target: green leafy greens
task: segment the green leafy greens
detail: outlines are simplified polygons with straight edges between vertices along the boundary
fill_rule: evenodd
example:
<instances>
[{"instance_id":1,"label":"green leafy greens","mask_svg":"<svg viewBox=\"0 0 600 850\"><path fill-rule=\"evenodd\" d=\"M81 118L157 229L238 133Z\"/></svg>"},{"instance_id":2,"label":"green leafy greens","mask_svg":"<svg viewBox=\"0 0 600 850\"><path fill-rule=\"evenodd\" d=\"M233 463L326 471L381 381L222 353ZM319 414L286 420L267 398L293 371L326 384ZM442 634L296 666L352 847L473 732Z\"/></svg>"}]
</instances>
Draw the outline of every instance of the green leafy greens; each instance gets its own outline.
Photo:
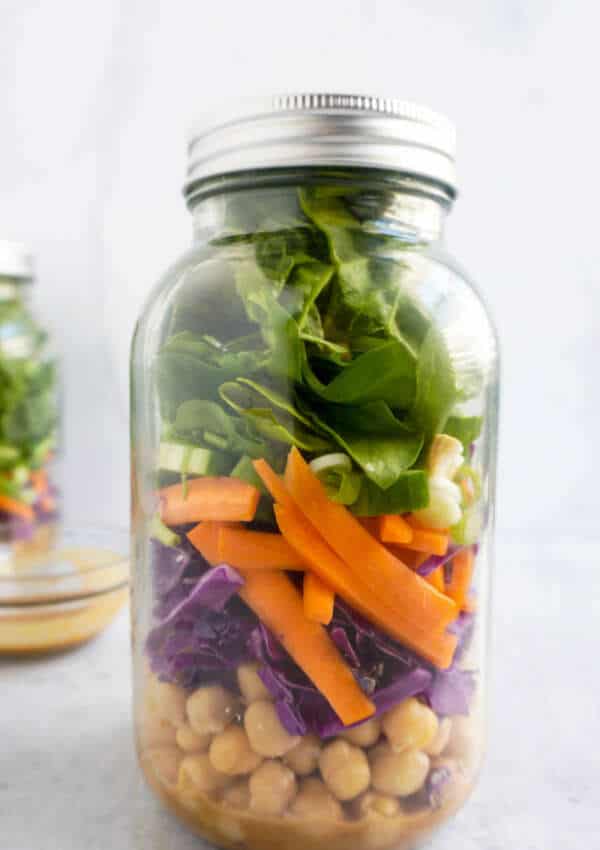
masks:
<instances>
[{"instance_id":1,"label":"green leafy greens","mask_svg":"<svg viewBox=\"0 0 600 850\"><path fill-rule=\"evenodd\" d=\"M46 335L36 326L22 301L16 298L0 304L0 406L0 489L4 494L20 501L31 501L30 471L41 468L46 462L49 452L55 448L58 416L56 365L45 356Z\"/></svg>"},{"instance_id":2,"label":"green leafy greens","mask_svg":"<svg viewBox=\"0 0 600 850\"><path fill-rule=\"evenodd\" d=\"M457 378L445 340L407 282L407 246L379 220L386 203L345 185L332 184L237 193L227 201L224 232L212 245L224 281L212 280L204 307L195 308L186 294L186 309L175 308L166 341L154 362L154 376L165 432L170 438L221 451L229 456L231 475L257 483L251 460L265 455L280 469L290 446L297 446L308 458L344 458L343 462L326 463L320 475L331 497L361 516L405 512L428 506L429 493L422 457L431 439L444 428L467 444L479 434L480 420L450 416L458 399Z\"/></svg>"}]
</instances>

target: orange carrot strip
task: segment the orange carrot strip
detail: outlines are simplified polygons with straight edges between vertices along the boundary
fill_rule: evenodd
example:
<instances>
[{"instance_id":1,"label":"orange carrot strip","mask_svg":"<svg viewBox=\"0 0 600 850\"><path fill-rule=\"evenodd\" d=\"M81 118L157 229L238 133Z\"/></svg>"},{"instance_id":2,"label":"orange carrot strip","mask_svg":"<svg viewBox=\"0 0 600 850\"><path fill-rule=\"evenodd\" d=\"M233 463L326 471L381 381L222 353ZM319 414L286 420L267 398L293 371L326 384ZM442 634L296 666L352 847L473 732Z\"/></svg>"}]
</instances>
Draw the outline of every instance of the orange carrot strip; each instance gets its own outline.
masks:
<instances>
[{"instance_id":1,"label":"orange carrot strip","mask_svg":"<svg viewBox=\"0 0 600 850\"><path fill-rule=\"evenodd\" d=\"M57 506L56 501L53 497L47 494L41 496L40 501L40 506L43 511L47 512L51 512L55 510Z\"/></svg>"},{"instance_id":2,"label":"orange carrot strip","mask_svg":"<svg viewBox=\"0 0 600 850\"><path fill-rule=\"evenodd\" d=\"M405 622L430 630L442 630L457 617L457 608L451 599L437 591L399 560L377 540L370 535L345 507L329 499L323 486L295 447L289 453L285 476L285 484L296 504L316 529L320 531L330 546L346 563L355 577L362 577L365 583L369 584L381 599L388 602Z\"/></svg>"},{"instance_id":3,"label":"orange carrot strip","mask_svg":"<svg viewBox=\"0 0 600 850\"><path fill-rule=\"evenodd\" d=\"M386 548L404 563L413 570L417 570L420 565L426 561L429 556L427 553L421 553L414 550L410 550L402 546L395 544L387 544Z\"/></svg>"},{"instance_id":4,"label":"orange carrot strip","mask_svg":"<svg viewBox=\"0 0 600 850\"><path fill-rule=\"evenodd\" d=\"M0 493L0 509L6 512L22 518L26 520L32 520L34 517L34 512L31 506L6 495Z\"/></svg>"},{"instance_id":5,"label":"orange carrot strip","mask_svg":"<svg viewBox=\"0 0 600 850\"><path fill-rule=\"evenodd\" d=\"M219 555L219 532L222 524L215 522L202 522L197 525L187 533L187 538L192 544L202 555L208 563L214 566L221 562Z\"/></svg>"},{"instance_id":6,"label":"orange carrot strip","mask_svg":"<svg viewBox=\"0 0 600 850\"><path fill-rule=\"evenodd\" d=\"M414 534L412 527L400 516L395 515L383 515L378 518L378 536L381 541L402 544L408 544L412 541Z\"/></svg>"},{"instance_id":7,"label":"orange carrot strip","mask_svg":"<svg viewBox=\"0 0 600 850\"><path fill-rule=\"evenodd\" d=\"M219 560L239 569L273 569L304 570L308 567L298 554L280 534L248 530L243 528L221 526L218 536L218 548Z\"/></svg>"},{"instance_id":8,"label":"orange carrot strip","mask_svg":"<svg viewBox=\"0 0 600 850\"><path fill-rule=\"evenodd\" d=\"M446 592L455 602L462 609L467 601L473 573L475 559L473 551L470 547L459 551L452 559L451 578L446 587Z\"/></svg>"},{"instance_id":9,"label":"orange carrot strip","mask_svg":"<svg viewBox=\"0 0 600 850\"><path fill-rule=\"evenodd\" d=\"M411 541L404 544L407 548L422 552L429 554L441 555L445 555L447 551L449 543L449 535L447 531L443 530L431 529L422 527L418 523L412 516L408 516L406 520L413 530L413 536Z\"/></svg>"},{"instance_id":10,"label":"orange carrot strip","mask_svg":"<svg viewBox=\"0 0 600 850\"><path fill-rule=\"evenodd\" d=\"M451 664L457 642L455 636L445 633L430 633L420 624L410 627L402 621L387 599L378 598L371 587L360 577L353 576L345 563L332 549L296 505L281 479L265 460L254 461L254 468L276 502L275 511L280 529L291 544L311 567L313 571L341 597L365 616L389 634L412 648L440 668L445 669ZM424 560L428 557L410 551L408 556Z\"/></svg>"},{"instance_id":11,"label":"orange carrot strip","mask_svg":"<svg viewBox=\"0 0 600 850\"><path fill-rule=\"evenodd\" d=\"M30 474L30 478L33 488L38 495L42 495L48 491L49 487L47 474L45 470L41 469L39 470L33 470Z\"/></svg>"},{"instance_id":12,"label":"orange carrot strip","mask_svg":"<svg viewBox=\"0 0 600 850\"><path fill-rule=\"evenodd\" d=\"M200 477L187 481L187 494L182 484L171 485L159 491L161 504L160 509L161 520L169 526L202 521L250 521L254 518L260 496L259 489L241 479L226 477Z\"/></svg>"},{"instance_id":13,"label":"orange carrot strip","mask_svg":"<svg viewBox=\"0 0 600 850\"><path fill-rule=\"evenodd\" d=\"M366 618L394 638L410 647L439 668L444 669L450 666L457 644L456 636L446 633L428 632L421 626L407 623L390 604L376 595L370 584L353 575L346 564L332 549L294 504L287 508L275 505L275 514L280 529L288 541L310 565L313 572L317 575L342 598Z\"/></svg>"},{"instance_id":14,"label":"orange carrot strip","mask_svg":"<svg viewBox=\"0 0 600 850\"><path fill-rule=\"evenodd\" d=\"M443 593L445 592L445 585L443 571L443 567L438 567L431 573L426 577L426 581L427 581L440 592Z\"/></svg>"},{"instance_id":15,"label":"orange carrot strip","mask_svg":"<svg viewBox=\"0 0 600 850\"><path fill-rule=\"evenodd\" d=\"M253 467L274 500L277 504L287 509L296 509L295 503L285 485L281 477L276 473L265 459L253 460Z\"/></svg>"},{"instance_id":16,"label":"orange carrot strip","mask_svg":"<svg viewBox=\"0 0 600 850\"><path fill-rule=\"evenodd\" d=\"M308 620L304 614L302 597L288 577L280 571L243 571L245 582L238 592L240 596L259 618L273 633L326 699L345 725L356 723L373 715L376 708L359 687L352 673L322 625Z\"/></svg>"},{"instance_id":17,"label":"orange carrot strip","mask_svg":"<svg viewBox=\"0 0 600 850\"><path fill-rule=\"evenodd\" d=\"M335 595L332 589L327 585L314 573L309 571L305 573L303 583L303 603L305 616L309 619L327 626L332 621L335 599Z\"/></svg>"}]
</instances>

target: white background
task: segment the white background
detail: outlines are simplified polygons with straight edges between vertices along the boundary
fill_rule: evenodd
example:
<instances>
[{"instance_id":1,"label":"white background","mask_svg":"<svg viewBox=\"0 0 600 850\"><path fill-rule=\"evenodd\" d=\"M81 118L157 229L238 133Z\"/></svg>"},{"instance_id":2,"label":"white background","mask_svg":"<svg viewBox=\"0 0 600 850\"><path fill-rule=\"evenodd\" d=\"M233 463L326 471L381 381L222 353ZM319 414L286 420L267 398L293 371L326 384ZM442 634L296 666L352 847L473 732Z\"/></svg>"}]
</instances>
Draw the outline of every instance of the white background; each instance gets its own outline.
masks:
<instances>
[{"instance_id":1,"label":"white background","mask_svg":"<svg viewBox=\"0 0 600 850\"><path fill-rule=\"evenodd\" d=\"M193 118L222 96L302 89L357 90L416 99L447 113L458 125L462 193L448 228L451 248L481 286L496 318L504 348L499 523L502 533L515 537L591 537L597 535L600 420L600 384L597 379L600 323L600 245L597 206L600 137L597 100L599 11L591 0L487 0L362 0L271 0L204 2L197 0L102 0L0 0L0 237L26 240L39 256L38 304L54 329L63 355L66 389L67 501L72 519L126 525L128 505L127 351L135 315L149 287L189 241L189 221L179 192L184 168L185 130Z\"/></svg>"}]
</instances>

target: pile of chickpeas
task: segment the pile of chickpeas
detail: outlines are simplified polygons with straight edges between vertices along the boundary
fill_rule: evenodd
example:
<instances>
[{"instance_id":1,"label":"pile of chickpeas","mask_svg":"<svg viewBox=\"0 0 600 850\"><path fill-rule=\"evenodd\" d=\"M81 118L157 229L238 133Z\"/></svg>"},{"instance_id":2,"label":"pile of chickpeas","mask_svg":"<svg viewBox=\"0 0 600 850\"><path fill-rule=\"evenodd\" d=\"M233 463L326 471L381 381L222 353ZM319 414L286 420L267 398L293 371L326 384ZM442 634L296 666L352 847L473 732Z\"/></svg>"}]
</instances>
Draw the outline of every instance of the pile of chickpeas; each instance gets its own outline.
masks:
<instances>
[{"instance_id":1,"label":"pile of chickpeas","mask_svg":"<svg viewBox=\"0 0 600 850\"><path fill-rule=\"evenodd\" d=\"M218 684L205 685L190 693L150 676L147 683L139 730L141 750L159 783L188 807L196 799L209 799L227 807L262 817L281 817L338 820L354 820L373 815L392 817L401 814L403 805L418 798L431 769L444 764L457 769L451 746L459 732L459 719L441 718L416 698L407 699L379 718L372 718L324 742L314 735L291 736L281 724L270 695L260 679L257 665L248 662L237 669L238 694Z\"/></svg>"}]
</instances>

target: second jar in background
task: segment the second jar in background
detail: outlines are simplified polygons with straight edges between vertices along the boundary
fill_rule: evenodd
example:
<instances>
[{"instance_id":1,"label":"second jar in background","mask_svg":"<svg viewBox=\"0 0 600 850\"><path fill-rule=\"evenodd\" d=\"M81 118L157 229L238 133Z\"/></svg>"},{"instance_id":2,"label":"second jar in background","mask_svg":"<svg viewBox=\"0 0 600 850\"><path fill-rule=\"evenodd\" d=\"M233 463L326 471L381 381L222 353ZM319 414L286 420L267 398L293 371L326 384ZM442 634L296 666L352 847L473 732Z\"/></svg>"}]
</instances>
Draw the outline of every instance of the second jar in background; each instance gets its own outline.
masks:
<instances>
[{"instance_id":1,"label":"second jar in background","mask_svg":"<svg viewBox=\"0 0 600 850\"><path fill-rule=\"evenodd\" d=\"M21 560L47 552L54 538L59 514L59 497L56 480L56 457L59 410L56 362L46 330L40 325L31 308L30 295L33 282L33 263L30 255L23 245L0 240L0 569L18 569Z\"/></svg>"}]
</instances>

